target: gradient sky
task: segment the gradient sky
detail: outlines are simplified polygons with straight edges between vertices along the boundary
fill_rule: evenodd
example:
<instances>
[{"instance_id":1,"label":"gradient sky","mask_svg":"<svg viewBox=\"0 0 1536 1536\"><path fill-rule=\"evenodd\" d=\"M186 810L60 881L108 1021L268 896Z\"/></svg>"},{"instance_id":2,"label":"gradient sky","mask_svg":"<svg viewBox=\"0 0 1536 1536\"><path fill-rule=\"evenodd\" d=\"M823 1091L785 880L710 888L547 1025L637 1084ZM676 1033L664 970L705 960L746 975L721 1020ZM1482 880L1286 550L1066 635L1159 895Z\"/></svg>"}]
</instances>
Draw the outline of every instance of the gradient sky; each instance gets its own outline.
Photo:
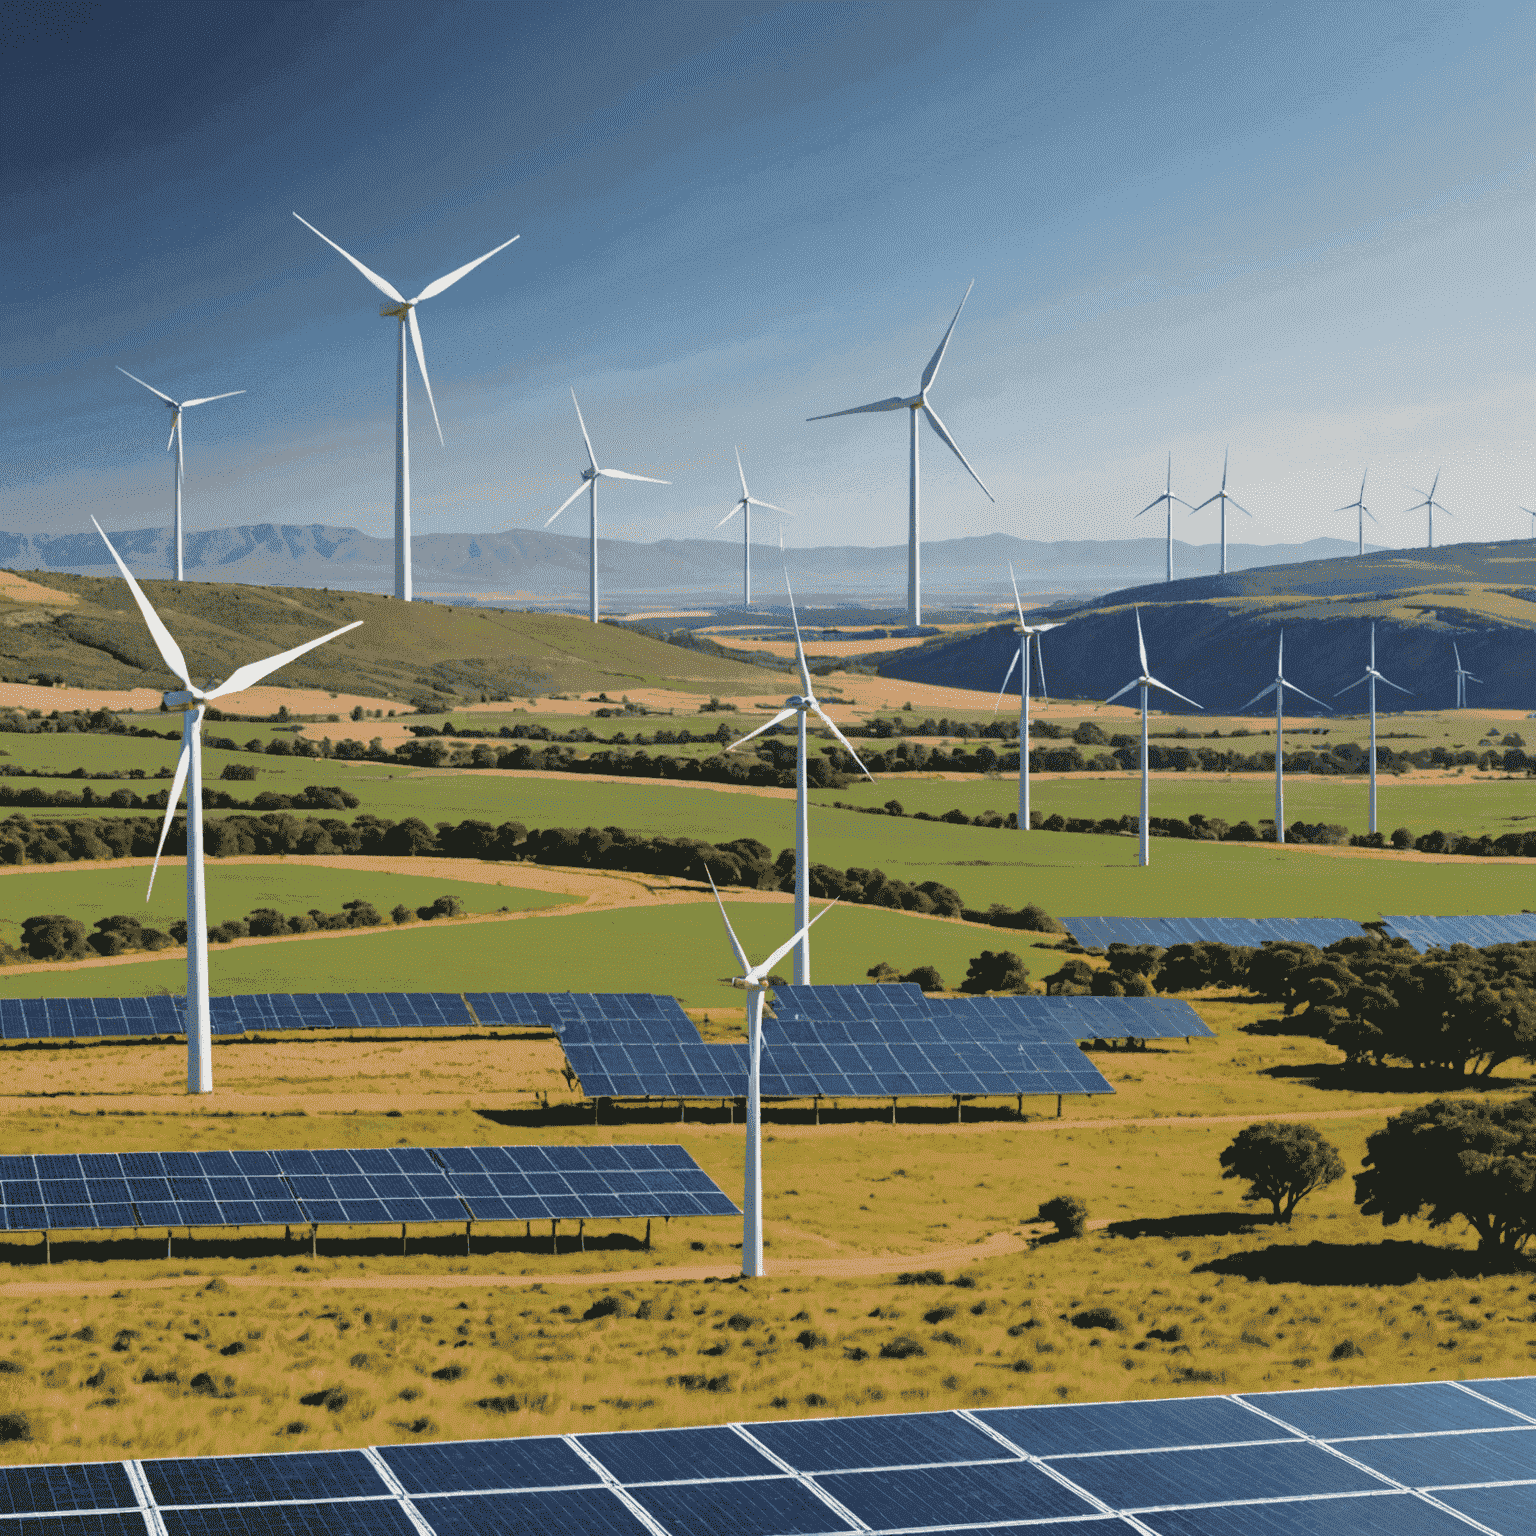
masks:
<instances>
[{"instance_id":1,"label":"gradient sky","mask_svg":"<svg viewBox=\"0 0 1536 1536\"><path fill-rule=\"evenodd\" d=\"M1161 533L1129 516L1160 491L1170 449L1176 492L1197 503L1215 491L1229 443L1232 490L1256 516L1230 533L1265 542L1354 533L1350 502L1366 465L1379 543L1423 544L1424 514L1403 515L1435 473L1456 521L1437 522L1438 541L1525 536L1532 499L1531 76L1536 10L1516 3L984 3L396 4L14 4L4 9L4 442L0 528L34 532L147 526L169 520L168 412L113 368L119 364L179 398L248 390L186 415L188 527L325 522L383 535L392 527L395 330L366 281L290 216L296 210L408 294L511 236L520 241L419 311L446 449L413 375L413 507L417 533L541 527L585 462L567 390L576 386L601 461L675 482L605 491L602 532L624 538L705 537L737 494L732 446L739 443L754 494L797 511L785 542L894 544L906 536L906 422L901 412L806 424L805 417L911 391L970 279L976 283L932 399L997 500L991 505L932 433L923 436L925 538L1004 532L1041 539ZM1180 538L1214 540L1214 508L1177 524ZM578 505L554 529L585 532Z\"/></svg>"}]
</instances>

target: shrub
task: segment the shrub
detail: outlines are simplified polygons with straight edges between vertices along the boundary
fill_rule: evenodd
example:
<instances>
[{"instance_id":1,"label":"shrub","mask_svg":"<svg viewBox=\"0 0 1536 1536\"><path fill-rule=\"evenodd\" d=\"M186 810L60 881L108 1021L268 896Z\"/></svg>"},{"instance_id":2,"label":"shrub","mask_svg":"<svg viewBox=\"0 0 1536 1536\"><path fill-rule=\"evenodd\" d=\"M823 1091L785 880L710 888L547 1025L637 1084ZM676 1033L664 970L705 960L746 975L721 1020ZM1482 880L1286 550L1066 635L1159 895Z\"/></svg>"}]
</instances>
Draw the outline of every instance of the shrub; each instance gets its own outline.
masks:
<instances>
[{"instance_id":1,"label":"shrub","mask_svg":"<svg viewBox=\"0 0 1536 1536\"><path fill-rule=\"evenodd\" d=\"M902 1334L882 1344L879 1350L879 1357L885 1359L903 1360L908 1358L925 1356L926 1350L917 1340Z\"/></svg>"},{"instance_id":2,"label":"shrub","mask_svg":"<svg viewBox=\"0 0 1536 1536\"><path fill-rule=\"evenodd\" d=\"M1047 995L1080 995L1089 991L1095 971L1084 960L1075 957L1065 961L1059 970L1044 978Z\"/></svg>"},{"instance_id":3,"label":"shrub","mask_svg":"<svg viewBox=\"0 0 1536 1536\"><path fill-rule=\"evenodd\" d=\"M231 781L247 781L254 780L258 771L254 765L242 763L228 763L223 768L219 776L220 780Z\"/></svg>"},{"instance_id":4,"label":"shrub","mask_svg":"<svg viewBox=\"0 0 1536 1536\"><path fill-rule=\"evenodd\" d=\"M943 1305L932 1308L924 1315L924 1321L930 1325L934 1325L940 1322L949 1320L956 1315L956 1309L952 1306Z\"/></svg>"},{"instance_id":5,"label":"shrub","mask_svg":"<svg viewBox=\"0 0 1536 1536\"><path fill-rule=\"evenodd\" d=\"M1338 1361L1363 1357L1364 1351L1350 1339L1344 1339L1331 1350L1329 1357L1331 1361Z\"/></svg>"},{"instance_id":6,"label":"shrub","mask_svg":"<svg viewBox=\"0 0 1536 1536\"><path fill-rule=\"evenodd\" d=\"M900 1272L896 1278L896 1284L905 1286L910 1285L944 1285L945 1277L942 1271L930 1269L916 1272Z\"/></svg>"},{"instance_id":7,"label":"shrub","mask_svg":"<svg viewBox=\"0 0 1536 1536\"><path fill-rule=\"evenodd\" d=\"M409 922L415 914L403 904L398 904L390 910L391 920L397 925Z\"/></svg>"},{"instance_id":8,"label":"shrub","mask_svg":"<svg viewBox=\"0 0 1536 1536\"><path fill-rule=\"evenodd\" d=\"M900 978L902 982L916 985L926 993L945 991L945 984L940 974L933 965L923 965L915 968Z\"/></svg>"},{"instance_id":9,"label":"shrub","mask_svg":"<svg viewBox=\"0 0 1536 1536\"><path fill-rule=\"evenodd\" d=\"M960 990L968 994L977 995L992 992L1022 992L1028 989L1028 976L1021 957L1010 951L993 952L984 950L981 955L968 961L966 978L961 984Z\"/></svg>"},{"instance_id":10,"label":"shrub","mask_svg":"<svg viewBox=\"0 0 1536 1536\"><path fill-rule=\"evenodd\" d=\"M628 1314L624 1303L619 1297L608 1295L595 1300L582 1315L582 1320L588 1321L610 1316L622 1317Z\"/></svg>"},{"instance_id":11,"label":"shrub","mask_svg":"<svg viewBox=\"0 0 1536 1536\"><path fill-rule=\"evenodd\" d=\"M1072 1315L1070 1319L1072 1326L1081 1329L1103 1329L1111 1331L1119 1331L1125 1326L1120 1318L1108 1307L1096 1307L1080 1311Z\"/></svg>"},{"instance_id":12,"label":"shrub","mask_svg":"<svg viewBox=\"0 0 1536 1536\"><path fill-rule=\"evenodd\" d=\"M1088 1208L1085 1202L1074 1196L1058 1196L1041 1204L1036 1220L1054 1224L1060 1237L1081 1237L1086 1230Z\"/></svg>"},{"instance_id":13,"label":"shrub","mask_svg":"<svg viewBox=\"0 0 1536 1536\"><path fill-rule=\"evenodd\" d=\"M1238 1178L1250 1184L1242 1198L1246 1201L1271 1200L1274 1220L1290 1223L1296 1203L1314 1190L1343 1178L1344 1167L1336 1149L1311 1125L1269 1121L1247 1126L1219 1156L1224 1178Z\"/></svg>"},{"instance_id":14,"label":"shrub","mask_svg":"<svg viewBox=\"0 0 1536 1536\"><path fill-rule=\"evenodd\" d=\"M0 1414L0 1442L28 1441L32 1438L30 1421L25 1413L9 1412Z\"/></svg>"},{"instance_id":15,"label":"shrub","mask_svg":"<svg viewBox=\"0 0 1536 1536\"><path fill-rule=\"evenodd\" d=\"M22 946L33 960L71 960L85 957L88 951L85 926L77 920L63 915L41 915L24 919L22 926Z\"/></svg>"},{"instance_id":16,"label":"shrub","mask_svg":"<svg viewBox=\"0 0 1536 1536\"><path fill-rule=\"evenodd\" d=\"M807 1328L800 1331L795 1338L795 1342L806 1350L827 1345L828 1340L826 1335L815 1330Z\"/></svg>"}]
</instances>

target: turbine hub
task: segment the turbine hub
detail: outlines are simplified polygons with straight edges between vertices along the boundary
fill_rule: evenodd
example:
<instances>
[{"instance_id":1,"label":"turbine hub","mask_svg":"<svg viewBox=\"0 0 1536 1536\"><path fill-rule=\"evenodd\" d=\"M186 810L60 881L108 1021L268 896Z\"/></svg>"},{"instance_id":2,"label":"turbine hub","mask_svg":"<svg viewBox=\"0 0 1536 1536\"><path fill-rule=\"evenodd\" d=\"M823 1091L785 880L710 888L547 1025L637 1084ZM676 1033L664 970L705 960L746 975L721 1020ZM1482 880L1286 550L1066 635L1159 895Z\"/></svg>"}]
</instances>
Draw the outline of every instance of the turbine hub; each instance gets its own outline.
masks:
<instances>
[{"instance_id":1,"label":"turbine hub","mask_svg":"<svg viewBox=\"0 0 1536 1536\"><path fill-rule=\"evenodd\" d=\"M174 690L163 695L163 701L168 710L180 712L185 712L190 708L196 708L202 700L202 694L181 690Z\"/></svg>"},{"instance_id":2,"label":"turbine hub","mask_svg":"<svg viewBox=\"0 0 1536 1536\"><path fill-rule=\"evenodd\" d=\"M402 305L388 304L381 306L379 313L381 317L404 319L413 306L409 302Z\"/></svg>"}]
</instances>

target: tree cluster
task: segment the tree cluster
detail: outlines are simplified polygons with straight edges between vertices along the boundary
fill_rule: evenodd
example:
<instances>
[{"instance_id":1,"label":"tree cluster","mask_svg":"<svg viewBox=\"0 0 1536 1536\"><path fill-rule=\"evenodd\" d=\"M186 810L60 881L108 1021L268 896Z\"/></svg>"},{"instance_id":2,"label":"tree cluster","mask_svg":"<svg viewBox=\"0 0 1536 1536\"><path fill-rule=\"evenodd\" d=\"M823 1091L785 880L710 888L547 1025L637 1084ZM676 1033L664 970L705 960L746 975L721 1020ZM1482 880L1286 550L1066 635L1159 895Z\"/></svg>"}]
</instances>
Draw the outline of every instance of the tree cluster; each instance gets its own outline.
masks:
<instances>
[{"instance_id":1,"label":"tree cluster","mask_svg":"<svg viewBox=\"0 0 1536 1536\"><path fill-rule=\"evenodd\" d=\"M140 794L123 787L101 794L87 784L78 793L66 790L50 791L36 787L17 789L8 784L0 784L0 807L39 808L165 810L169 789ZM246 801L205 783L201 794L204 810L330 810L357 809L361 803L358 796L344 789L327 786L306 786L301 792L289 794L263 791ZM226 773L220 777L241 777Z\"/></svg>"}]
</instances>

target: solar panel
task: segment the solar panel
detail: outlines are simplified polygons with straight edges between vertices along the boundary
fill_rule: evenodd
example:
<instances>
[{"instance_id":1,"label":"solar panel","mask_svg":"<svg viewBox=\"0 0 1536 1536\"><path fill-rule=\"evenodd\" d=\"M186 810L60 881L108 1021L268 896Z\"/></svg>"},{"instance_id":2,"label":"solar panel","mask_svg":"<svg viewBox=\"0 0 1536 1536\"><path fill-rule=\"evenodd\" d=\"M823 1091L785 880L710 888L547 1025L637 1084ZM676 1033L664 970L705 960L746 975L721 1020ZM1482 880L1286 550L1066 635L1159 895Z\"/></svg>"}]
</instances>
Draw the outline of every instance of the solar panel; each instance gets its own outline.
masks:
<instances>
[{"instance_id":1,"label":"solar panel","mask_svg":"<svg viewBox=\"0 0 1536 1536\"><path fill-rule=\"evenodd\" d=\"M18 1536L163 1530L185 1536L399 1533L476 1536L488 1531L567 1536L780 1536L853 1530L1095 1536L1135 1526L1169 1536L1451 1536L1468 1528L1446 1511L1459 1510L1500 1536L1525 1536L1536 1527L1536 1423L1489 1398L1520 1389L1521 1378L1114 1403L1013 1408L387 1446L368 1450L144 1461L140 1511L128 1463L0 1468L0 1514L16 1518ZM518 1148L507 1153L545 1152L549 1170L577 1171L578 1155L643 1149ZM648 1149L678 1164L678 1148Z\"/></svg>"},{"instance_id":2,"label":"solar panel","mask_svg":"<svg viewBox=\"0 0 1536 1536\"><path fill-rule=\"evenodd\" d=\"M1500 915L1387 917L1383 920L1385 930L1390 936L1404 938L1418 951L1423 952L1430 948L1448 948L1456 943L1485 948L1490 945L1536 941L1536 913Z\"/></svg>"},{"instance_id":3,"label":"solar panel","mask_svg":"<svg viewBox=\"0 0 1536 1536\"><path fill-rule=\"evenodd\" d=\"M1315 918L1150 918L1112 916L1081 916L1064 918L1062 922L1074 939L1085 948L1107 948L1109 944L1150 945L1166 948L1179 944L1210 942L1256 947L1267 941L1302 942L1322 947L1347 937L1359 937L1364 930L1359 923L1345 919Z\"/></svg>"}]
</instances>

